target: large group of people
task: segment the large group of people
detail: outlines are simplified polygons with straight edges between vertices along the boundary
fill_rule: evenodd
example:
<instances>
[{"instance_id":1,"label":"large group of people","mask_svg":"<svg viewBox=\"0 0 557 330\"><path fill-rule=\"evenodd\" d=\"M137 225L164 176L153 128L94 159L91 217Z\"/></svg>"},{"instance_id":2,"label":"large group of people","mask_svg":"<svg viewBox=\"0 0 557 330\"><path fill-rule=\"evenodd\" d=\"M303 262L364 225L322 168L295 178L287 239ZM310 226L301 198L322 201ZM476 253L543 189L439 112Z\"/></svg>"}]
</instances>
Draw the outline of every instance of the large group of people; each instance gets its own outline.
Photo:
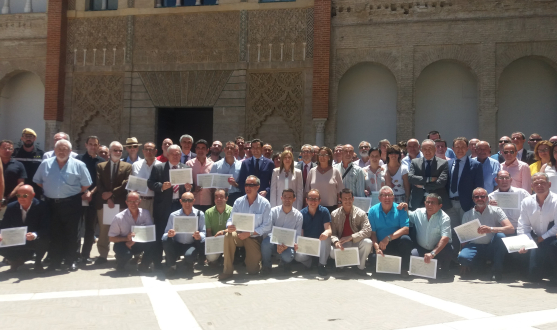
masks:
<instances>
[{"instance_id":1,"label":"large group of people","mask_svg":"<svg viewBox=\"0 0 557 330\"><path fill-rule=\"evenodd\" d=\"M176 145L169 137L163 141L160 156L154 142L141 143L133 137L102 146L98 137L89 135L84 142L85 152L79 155L74 152L68 134L59 131L54 137L54 150L45 153L35 145L36 133L29 128L23 130L19 149L9 140L0 140L0 192L3 197L0 212L0 230L27 226L26 244L0 248L12 271L34 258L34 271L45 272L43 264L48 260L47 270L61 269L63 263L71 271L77 271L81 264L106 264L111 242L116 258L116 271L128 274L132 258L141 272L164 270L169 277L178 273L177 261L183 258L185 271L192 271L197 264L223 268L218 280L230 279L239 260L243 260L248 274L270 275L273 271L273 256L280 256L279 268L289 273L293 261L309 269L316 269L319 276L326 276L331 270L336 249L357 248L360 262L352 267L360 275L374 274L375 259L391 254L401 258L401 277L408 277L410 256L422 257L425 263L438 260L438 278L448 278L451 263L457 266L463 279L491 264L490 280L501 281L506 269L519 269L531 282L548 278L557 283L557 135L545 140L538 134L531 134L528 140L520 131L501 137L495 154L487 141L456 137L449 146L438 131L431 131L422 142L415 138L397 143L381 139L376 147L364 140L356 148L349 144L330 147L304 144L295 158L292 145L284 145L279 153L274 153L273 146L258 139L247 141L241 136L228 142L196 140L189 134L182 135ZM273 227L289 229L296 235L320 240L319 257L297 253L299 247L272 243L271 234ZM503 240L523 233L538 247L509 254ZM198 181L198 174L229 174L228 188L204 188ZM454 228L473 221L479 221L477 232L482 237L462 243ZM232 220L235 213L254 214L254 231L238 231ZM197 229L193 234L175 231L175 218L196 217ZM135 242L133 226L154 226L155 241ZM171 184L170 170L191 168L193 183ZM223 253L205 254L206 238L224 236ZM518 193L518 207L504 208L498 206L497 193ZM148 189L139 192L127 189L130 176L146 180ZM355 198L370 199L370 207L356 207ZM91 251L96 241L99 256L92 260ZM114 211L115 216L105 217L106 209Z\"/></svg>"}]
</instances>

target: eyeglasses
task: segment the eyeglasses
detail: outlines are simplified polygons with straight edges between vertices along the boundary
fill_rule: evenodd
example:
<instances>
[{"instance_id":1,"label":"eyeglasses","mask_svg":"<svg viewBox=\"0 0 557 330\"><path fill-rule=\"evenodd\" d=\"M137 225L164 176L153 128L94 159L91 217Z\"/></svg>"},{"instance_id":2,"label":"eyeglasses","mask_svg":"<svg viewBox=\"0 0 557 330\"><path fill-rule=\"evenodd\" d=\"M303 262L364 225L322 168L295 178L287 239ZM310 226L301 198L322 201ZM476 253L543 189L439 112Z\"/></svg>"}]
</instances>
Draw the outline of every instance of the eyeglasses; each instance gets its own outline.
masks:
<instances>
[{"instance_id":1,"label":"eyeglasses","mask_svg":"<svg viewBox=\"0 0 557 330\"><path fill-rule=\"evenodd\" d=\"M538 151L540 153L545 152L549 152L549 148L542 148L544 149L539 148Z\"/></svg>"},{"instance_id":2,"label":"eyeglasses","mask_svg":"<svg viewBox=\"0 0 557 330\"><path fill-rule=\"evenodd\" d=\"M515 151L511 151L513 150L509 151L505 151L502 153L507 154L515 154Z\"/></svg>"},{"instance_id":3,"label":"eyeglasses","mask_svg":"<svg viewBox=\"0 0 557 330\"><path fill-rule=\"evenodd\" d=\"M12 151L15 149L11 148L4 148L6 147L2 148L4 150L10 152L8 151Z\"/></svg>"},{"instance_id":4,"label":"eyeglasses","mask_svg":"<svg viewBox=\"0 0 557 330\"><path fill-rule=\"evenodd\" d=\"M243 186L248 187L257 187L260 185L258 184L247 184L247 183Z\"/></svg>"},{"instance_id":5,"label":"eyeglasses","mask_svg":"<svg viewBox=\"0 0 557 330\"><path fill-rule=\"evenodd\" d=\"M394 194L381 194L378 196L383 197L394 197Z\"/></svg>"},{"instance_id":6,"label":"eyeglasses","mask_svg":"<svg viewBox=\"0 0 557 330\"><path fill-rule=\"evenodd\" d=\"M542 141L541 137L540 139L532 138L534 139L529 139L529 141L533 142L537 142Z\"/></svg>"},{"instance_id":7,"label":"eyeglasses","mask_svg":"<svg viewBox=\"0 0 557 330\"><path fill-rule=\"evenodd\" d=\"M140 146L136 145L131 145L133 146L126 146L126 148L131 148L136 149Z\"/></svg>"},{"instance_id":8,"label":"eyeglasses","mask_svg":"<svg viewBox=\"0 0 557 330\"><path fill-rule=\"evenodd\" d=\"M26 139L30 139L35 137L34 135L30 134L25 134L22 136Z\"/></svg>"},{"instance_id":9,"label":"eyeglasses","mask_svg":"<svg viewBox=\"0 0 557 330\"><path fill-rule=\"evenodd\" d=\"M132 200L134 201L127 200L126 202L128 203L139 204L141 203L141 200Z\"/></svg>"},{"instance_id":10,"label":"eyeglasses","mask_svg":"<svg viewBox=\"0 0 557 330\"><path fill-rule=\"evenodd\" d=\"M19 198L27 198L31 195L27 194L22 194L24 195L20 194L16 194L16 197Z\"/></svg>"},{"instance_id":11,"label":"eyeglasses","mask_svg":"<svg viewBox=\"0 0 557 330\"><path fill-rule=\"evenodd\" d=\"M499 177L496 179L500 180L505 181L509 181L512 179L509 177Z\"/></svg>"},{"instance_id":12,"label":"eyeglasses","mask_svg":"<svg viewBox=\"0 0 557 330\"><path fill-rule=\"evenodd\" d=\"M507 143L511 143L511 141L509 140L499 140L499 144Z\"/></svg>"},{"instance_id":13,"label":"eyeglasses","mask_svg":"<svg viewBox=\"0 0 557 330\"><path fill-rule=\"evenodd\" d=\"M485 199L489 196L481 195L474 195L473 197L476 199Z\"/></svg>"},{"instance_id":14,"label":"eyeglasses","mask_svg":"<svg viewBox=\"0 0 557 330\"><path fill-rule=\"evenodd\" d=\"M187 203L193 203L194 201L194 199L181 199L182 202Z\"/></svg>"},{"instance_id":15,"label":"eyeglasses","mask_svg":"<svg viewBox=\"0 0 557 330\"><path fill-rule=\"evenodd\" d=\"M117 153L121 153L124 151L122 150L113 150L113 152Z\"/></svg>"}]
</instances>

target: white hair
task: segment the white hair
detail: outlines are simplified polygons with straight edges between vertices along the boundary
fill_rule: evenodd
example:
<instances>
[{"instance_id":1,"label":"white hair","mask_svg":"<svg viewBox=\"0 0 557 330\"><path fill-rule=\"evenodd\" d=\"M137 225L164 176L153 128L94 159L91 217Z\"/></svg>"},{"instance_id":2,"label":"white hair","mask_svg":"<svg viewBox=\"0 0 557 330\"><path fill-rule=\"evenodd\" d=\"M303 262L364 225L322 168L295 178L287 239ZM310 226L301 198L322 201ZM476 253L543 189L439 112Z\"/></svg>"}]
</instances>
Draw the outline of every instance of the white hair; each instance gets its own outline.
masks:
<instances>
[{"instance_id":1,"label":"white hair","mask_svg":"<svg viewBox=\"0 0 557 330\"><path fill-rule=\"evenodd\" d=\"M109 149L113 148L111 147L115 145L120 145L122 148L122 144L118 141L112 141L109 145L108 149L109 147Z\"/></svg>"},{"instance_id":2,"label":"white hair","mask_svg":"<svg viewBox=\"0 0 557 330\"><path fill-rule=\"evenodd\" d=\"M58 148L58 146L66 145L70 150L72 150L72 146L70 142L66 140L60 140L58 141L57 141L54 148Z\"/></svg>"},{"instance_id":3,"label":"white hair","mask_svg":"<svg viewBox=\"0 0 557 330\"><path fill-rule=\"evenodd\" d=\"M182 150L180 146L176 144L172 144L174 145L169 146L167 150L167 152L168 152L173 149L176 149L180 151L181 153L182 151Z\"/></svg>"},{"instance_id":4,"label":"white hair","mask_svg":"<svg viewBox=\"0 0 557 330\"><path fill-rule=\"evenodd\" d=\"M391 193L393 193L394 195L394 193L391 187L387 186L383 186L380 190L379 193L381 194L382 191L387 190Z\"/></svg>"}]
</instances>

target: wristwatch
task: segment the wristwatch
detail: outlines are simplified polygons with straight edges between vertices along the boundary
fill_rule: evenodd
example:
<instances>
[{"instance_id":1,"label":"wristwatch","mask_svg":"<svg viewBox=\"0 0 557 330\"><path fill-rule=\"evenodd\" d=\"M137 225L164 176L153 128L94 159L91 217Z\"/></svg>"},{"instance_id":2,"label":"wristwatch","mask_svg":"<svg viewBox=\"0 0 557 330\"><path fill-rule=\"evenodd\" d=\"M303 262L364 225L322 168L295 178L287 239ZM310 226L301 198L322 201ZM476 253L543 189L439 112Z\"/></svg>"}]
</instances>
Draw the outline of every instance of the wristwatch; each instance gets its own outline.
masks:
<instances>
[{"instance_id":1,"label":"wristwatch","mask_svg":"<svg viewBox=\"0 0 557 330\"><path fill-rule=\"evenodd\" d=\"M430 253L434 258L436 255L437 254L433 251L431 251Z\"/></svg>"},{"instance_id":2,"label":"wristwatch","mask_svg":"<svg viewBox=\"0 0 557 330\"><path fill-rule=\"evenodd\" d=\"M392 239L391 235L388 235L388 238L389 242L393 240Z\"/></svg>"}]
</instances>

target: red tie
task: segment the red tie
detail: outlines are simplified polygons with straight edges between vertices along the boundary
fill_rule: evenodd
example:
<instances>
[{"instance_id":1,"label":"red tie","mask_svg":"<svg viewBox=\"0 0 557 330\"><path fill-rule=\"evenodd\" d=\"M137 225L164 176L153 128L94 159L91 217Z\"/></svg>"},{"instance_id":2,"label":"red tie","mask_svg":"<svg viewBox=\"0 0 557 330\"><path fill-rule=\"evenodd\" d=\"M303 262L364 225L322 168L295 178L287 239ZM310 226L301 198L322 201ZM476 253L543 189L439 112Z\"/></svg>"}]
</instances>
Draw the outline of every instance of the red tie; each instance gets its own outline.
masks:
<instances>
[{"instance_id":1,"label":"red tie","mask_svg":"<svg viewBox=\"0 0 557 330\"><path fill-rule=\"evenodd\" d=\"M303 183L305 187L307 176L307 169L308 165L306 164L304 165L303 176Z\"/></svg>"},{"instance_id":2,"label":"red tie","mask_svg":"<svg viewBox=\"0 0 557 330\"><path fill-rule=\"evenodd\" d=\"M179 189L179 185L174 185L173 188L173 192L176 193L177 193ZM177 169L177 166L173 166L172 169Z\"/></svg>"}]
</instances>

